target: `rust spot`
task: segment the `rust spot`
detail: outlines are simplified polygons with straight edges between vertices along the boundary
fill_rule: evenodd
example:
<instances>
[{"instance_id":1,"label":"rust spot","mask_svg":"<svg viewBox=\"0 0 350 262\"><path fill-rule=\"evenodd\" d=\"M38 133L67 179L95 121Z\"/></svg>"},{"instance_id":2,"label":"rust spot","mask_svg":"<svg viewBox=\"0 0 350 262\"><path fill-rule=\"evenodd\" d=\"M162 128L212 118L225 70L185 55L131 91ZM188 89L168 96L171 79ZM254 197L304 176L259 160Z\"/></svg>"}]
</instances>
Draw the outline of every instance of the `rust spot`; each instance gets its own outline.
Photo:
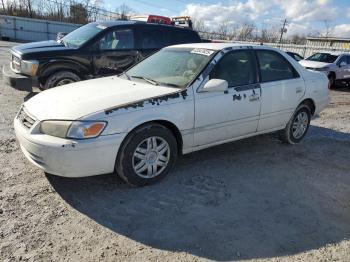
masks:
<instances>
[{"instance_id":1,"label":"rust spot","mask_svg":"<svg viewBox=\"0 0 350 262\"><path fill-rule=\"evenodd\" d=\"M188 94L187 95L187 90L182 90L184 91L169 94L157 97L147 99L133 103L132 103L125 105L120 106L106 110L105 109L105 114L108 115L118 110L123 109L127 110L131 108L135 109L140 107L144 107L144 103L148 102L149 104L154 105L159 105L163 102L166 102L172 99L176 99L182 97L184 101L187 98Z\"/></svg>"}]
</instances>

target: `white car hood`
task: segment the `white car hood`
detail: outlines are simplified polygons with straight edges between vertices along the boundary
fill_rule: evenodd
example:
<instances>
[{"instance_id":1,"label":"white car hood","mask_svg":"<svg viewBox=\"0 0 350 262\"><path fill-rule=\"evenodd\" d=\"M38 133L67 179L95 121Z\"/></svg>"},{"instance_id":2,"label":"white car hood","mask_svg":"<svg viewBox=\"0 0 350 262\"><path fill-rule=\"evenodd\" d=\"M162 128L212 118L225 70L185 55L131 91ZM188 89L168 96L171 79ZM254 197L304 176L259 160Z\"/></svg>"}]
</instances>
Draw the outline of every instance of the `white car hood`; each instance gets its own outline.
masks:
<instances>
[{"instance_id":1,"label":"white car hood","mask_svg":"<svg viewBox=\"0 0 350 262\"><path fill-rule=\"evenodd\" d=\"M25 108L27 112L38 120L59 119L74 120L93 113L106 109L154 97L172 93L182 90L177 88L157 86L146 83L134 82L114 76L84 81L54 88L43 92L35 96L24 103Z\"/></svg>"},{"instance_id":2,"label":"white car hood","mask_svg":"<svg viewBox=\"0 0 350 262\"><path fill-rule=\"evenodd\" d=\"M327 63L314 61L306 60L302 60L298 62L304 67L317 68L321 68L331 65L331 63Z\"/></svg>"}]
</instances>

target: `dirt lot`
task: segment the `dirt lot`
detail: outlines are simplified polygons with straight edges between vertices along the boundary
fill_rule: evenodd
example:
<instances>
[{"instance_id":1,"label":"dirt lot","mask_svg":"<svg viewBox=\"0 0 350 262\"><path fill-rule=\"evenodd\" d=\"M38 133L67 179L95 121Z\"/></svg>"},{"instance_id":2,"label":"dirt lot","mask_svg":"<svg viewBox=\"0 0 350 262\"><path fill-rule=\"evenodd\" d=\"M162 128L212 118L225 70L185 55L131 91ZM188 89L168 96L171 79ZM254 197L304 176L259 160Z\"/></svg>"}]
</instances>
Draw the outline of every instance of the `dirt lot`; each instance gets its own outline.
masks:
<instances>
[{"instance_id":1,"label":"dirt lot","mask_svg":"<svg viewBox=\"0 0 350 262\"><path fill-rule=\"evenodd\" d=\"M43 260L86 261L144 261L261 260L284 261L350 261L350 89L340 88L331 92L332 104L312 123L312 127L306 139L300 145L290 146L281 143L272 135L258 137L217 147L182 157L171 175L159 184L143 188L130 188L112 175L79 179L68 179L47 175L26 161L15 139L12 121L20 105L29 94L13 90L0 79L0 258L4 261L17 261L22 260L39 261ZM8 62L8 43L0 41L0 66Z\"/></svg>"}]
</instances>

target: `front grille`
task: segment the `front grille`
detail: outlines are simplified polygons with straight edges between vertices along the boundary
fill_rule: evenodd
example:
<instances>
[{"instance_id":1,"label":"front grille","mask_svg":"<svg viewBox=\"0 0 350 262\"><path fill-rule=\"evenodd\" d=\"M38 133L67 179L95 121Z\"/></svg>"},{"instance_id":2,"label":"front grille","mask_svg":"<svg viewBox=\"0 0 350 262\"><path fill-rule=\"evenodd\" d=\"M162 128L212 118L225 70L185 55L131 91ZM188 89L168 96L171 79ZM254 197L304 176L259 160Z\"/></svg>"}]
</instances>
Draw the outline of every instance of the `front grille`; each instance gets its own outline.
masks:
<instances>
[{"instance_id":1,"label":"front grille","mask_svg":"<svg viewBox=\"0 0 350 262\"><path fill-rule=\"evenodd\" d=\"M29 129L34 125L35 121L35 119L28 115L22 107L20 111L17 116L17 117L19 120L23 125L25 127L28 129Z\"/></svg>"},{"instance_id":2,"label":"front grille","mask_svg":"<svg viewBox=\"0 0 350 262\"><path fill-rule=\"evenodd\" d=\"M311 70L315 70L315 68L309 67L305 67L306 69Z\"/></svg>"},{"instance_id":3,"label":"front grille","mask_svg":"<svg viewBox=\"0 0 350 262\"><path fill-rule=\"evenodd\" d=\"M21 61L20 58L12 54L11 59L11 66L14 71L19 72L20 72L21 65Z\"/></svg>"}]
</instances>

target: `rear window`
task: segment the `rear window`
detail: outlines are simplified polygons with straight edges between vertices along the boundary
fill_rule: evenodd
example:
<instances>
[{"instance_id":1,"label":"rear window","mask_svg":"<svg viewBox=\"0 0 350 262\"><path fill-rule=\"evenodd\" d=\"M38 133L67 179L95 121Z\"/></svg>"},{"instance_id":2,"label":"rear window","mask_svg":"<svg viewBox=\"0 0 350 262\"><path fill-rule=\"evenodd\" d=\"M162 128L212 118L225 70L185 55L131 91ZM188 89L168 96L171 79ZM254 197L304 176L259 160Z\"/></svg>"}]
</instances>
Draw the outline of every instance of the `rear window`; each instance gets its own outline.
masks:
<instances>
[{"instance_id":1,"label":"rear window","mask_svg":"<svg viewBox=\"0 0 350 262\"><path fill-rule=\"evenodd\" d=\"M200 42L200 38L199 37L195 31L187 30L171 30L172 42L172 44L179 44L192 43L196 43Z\"/></svg>"},{"instance_id":2,"label":"rear window","mask_svg":"<svg viewBox=\"0 0 350 262\"><path fill-rule=\"evenodd\" d=\"M262 82L285 80L300 77L294 68L283 56L278 53L274 51L266 50L258 50L257 53L261 75Z\"/></svg>"},{"instance_id":3,"label":"rear window","mask_svg":"<svg viewBox=\"0 0 350 262\"><path fill-rule=\"evenodd\" d=\"M151 26L153 27L144 27L139 29L140 38L139 36L140 42L139 44L141 49L160 49L167 46L171 45L170 40L168 35L163 28L155 27Z\"/></svg>"}]
</instances>

